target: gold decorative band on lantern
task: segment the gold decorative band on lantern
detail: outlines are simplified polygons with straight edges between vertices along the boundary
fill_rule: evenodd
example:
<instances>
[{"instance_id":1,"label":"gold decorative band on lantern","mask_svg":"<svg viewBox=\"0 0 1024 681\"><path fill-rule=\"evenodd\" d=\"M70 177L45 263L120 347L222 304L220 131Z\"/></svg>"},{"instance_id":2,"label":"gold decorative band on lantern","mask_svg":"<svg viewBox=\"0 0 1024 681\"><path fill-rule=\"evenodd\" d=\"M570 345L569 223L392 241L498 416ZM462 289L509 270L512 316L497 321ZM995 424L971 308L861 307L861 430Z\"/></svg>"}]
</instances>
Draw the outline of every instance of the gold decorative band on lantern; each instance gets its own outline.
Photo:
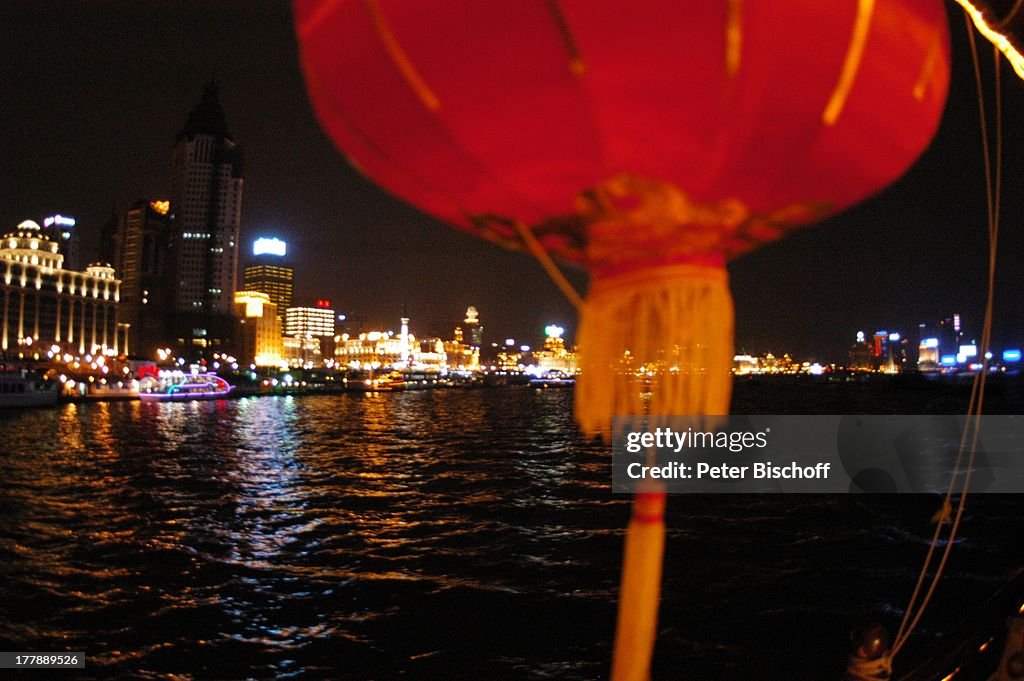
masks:
<instances>
[{"instance_id":1,"label":"gold decorative band on lantern","mask_svg":"<svg viewBox=\"0 0 1024 681\"><path fill-rule=\"evenodd\" d=\"M703 280L728 286L728 273L722 262L705 264L694 261L675 264L658 265L643 267L625 268L618 274L605 273L592 279L589 289L591 293L609 291L619 288L632 288L658 284L663 281L680 279L695 280Z\"/></svg>"},{"instance_id":2,"label":"gold decorative band on lantern","mask_svg":"<svg viewBox=\"0 0 1024 681\"><path fill-rule=\"evenodd\" d=\"M621 173L605 180L577 196L577 217L585 227L583 260L593 277L601 278L627 270L673 263L690 263L709 266L722 266L725 262L762 244L779 239L791 230L819 220L834 209L829 203L817 201L798 202L775 207L767 211L755 211L737 198L724 198L712 201L702 201L670 182Z\"/></svg>"},{"instance_id":3,"label":"gold decorative band on lantern","mask_svg":"<svg viewBox=\"0 0 1024 681\"><path fill-rule=\"evenodd\" d=\"M688 193L668 182L626 174L619 174L608 179L577 198L577 209L587 224L585 255L587 267L595 278L601 278L630 269L638 269L666 263L693 263L718 267L724 264L730 241L737 236L740 227L751 218L751 212L739 201L732 198L707 205L694 200Z\"/></svg>"}]
</instances>

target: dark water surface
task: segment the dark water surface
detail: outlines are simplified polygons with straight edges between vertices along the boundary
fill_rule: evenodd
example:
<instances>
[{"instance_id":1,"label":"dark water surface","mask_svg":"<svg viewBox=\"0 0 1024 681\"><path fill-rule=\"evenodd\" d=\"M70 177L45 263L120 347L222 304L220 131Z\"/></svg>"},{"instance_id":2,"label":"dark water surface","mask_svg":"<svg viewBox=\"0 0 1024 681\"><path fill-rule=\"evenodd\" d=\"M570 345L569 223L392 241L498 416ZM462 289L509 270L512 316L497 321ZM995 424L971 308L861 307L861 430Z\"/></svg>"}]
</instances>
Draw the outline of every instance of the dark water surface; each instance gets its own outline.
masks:
<instances>
[{"instance_id":1,"label":"dark water surface","mask_svg":"<svg viewBox=\"0 0 1024 681\"><path fill-rule=\"evenodd\" d=\"M266 398L175 404L90 404L0 415L0 650L86 650L89 668L78 672L35 672L37 678L599 679L607 676L627 500L611 495L608 448L580 440L571 420L571 391L492 390ZM663 599L654 679L829 679L839 675L848 628L862 616L878 612L895 625L924 553L937 500L921 496L671 496ZM988 495L972 499L959 543L920 639L934 638L1024 563L1024 516L1019 498ZM800 412L766 396L763 385L738 390L738 409L774 413ZM867 391L867 405L900 400Z\"/></svg>"}]
</instances>

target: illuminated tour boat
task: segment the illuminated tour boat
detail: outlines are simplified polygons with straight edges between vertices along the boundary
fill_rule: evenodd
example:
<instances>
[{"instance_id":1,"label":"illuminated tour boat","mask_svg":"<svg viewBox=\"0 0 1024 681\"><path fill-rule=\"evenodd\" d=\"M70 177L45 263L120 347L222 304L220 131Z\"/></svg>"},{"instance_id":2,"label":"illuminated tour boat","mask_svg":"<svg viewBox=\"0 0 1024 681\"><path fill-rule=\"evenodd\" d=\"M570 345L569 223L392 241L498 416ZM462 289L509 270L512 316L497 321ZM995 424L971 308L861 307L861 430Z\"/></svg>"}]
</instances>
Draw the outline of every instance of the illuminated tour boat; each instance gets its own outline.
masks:
<instances>
[{"instance_id":1,"label":"illuminated tour boat","mask_svg":"<svg viewBox=\"0 0 1024 681\"><path fill-rule=\"evenodd\" d=\"M182 376L179 380L167 383L160 383L147 390L140 390L139 397L143 400L174 401L208 400L226 397L234 388L225 380L212 373L203 373Z\"/></svg>"}]
</instances>

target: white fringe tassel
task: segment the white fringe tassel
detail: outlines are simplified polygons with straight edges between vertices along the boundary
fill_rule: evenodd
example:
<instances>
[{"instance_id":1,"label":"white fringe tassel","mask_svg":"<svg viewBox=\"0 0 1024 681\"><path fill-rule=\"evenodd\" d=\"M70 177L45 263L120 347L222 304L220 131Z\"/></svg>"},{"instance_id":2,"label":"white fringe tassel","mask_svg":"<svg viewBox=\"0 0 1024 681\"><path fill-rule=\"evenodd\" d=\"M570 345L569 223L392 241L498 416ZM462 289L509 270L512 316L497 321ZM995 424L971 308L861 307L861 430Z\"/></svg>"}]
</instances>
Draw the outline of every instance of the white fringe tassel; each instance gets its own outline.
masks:
<instances>
[{"instance_id":1,"label":"white fringe tassel","mask_svg":"<svg viewBox=\"0 0 1024 681\"><path fill-rule=\"evenodd\" d=\"M588 435L610 435L612 415L723 415L729 413L732 379L734 312L725 267L694 265L670 265L592 281L582 313L578 340L582 372L576 385L575 414L581 429Z\"/></svg>"}]
</instances>

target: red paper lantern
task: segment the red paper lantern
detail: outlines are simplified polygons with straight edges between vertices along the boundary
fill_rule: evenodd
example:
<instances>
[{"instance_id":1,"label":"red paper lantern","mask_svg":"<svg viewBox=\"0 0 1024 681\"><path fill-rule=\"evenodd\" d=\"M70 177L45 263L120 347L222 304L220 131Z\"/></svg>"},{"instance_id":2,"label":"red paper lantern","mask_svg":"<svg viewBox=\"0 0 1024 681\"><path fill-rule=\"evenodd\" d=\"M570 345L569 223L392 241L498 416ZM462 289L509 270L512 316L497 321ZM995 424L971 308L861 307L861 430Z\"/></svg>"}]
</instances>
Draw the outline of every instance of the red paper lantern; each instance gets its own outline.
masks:
<instances>
[{"instance_id":1,"label":"red paper lantern","mask_svg":"<svg viewBox=\"0 0 1024 681\"><path fill-rule=\"evenodd\" d=\"M898 178L927 146L940 120L949 79L949 50L943 5L937 0L749 0L710 2L591 0L522 0L514 2L383 0L294 0L304 70L315 110L330 136L357 167L398 196L456 225L509 247L538 242L547 254L585 266L592 276L578 335L583 367L576 394L576 416L585 432L603 432L614 414L725 414L729 409L732 353L732 303L724 265L728 259L859 201ZM662 553L664 492L638 495L627 536L612 677L615 681L646 679L654 640Z\"/></svg>"},{"instance_id":2,"label":"red paper lantern","mask_svg":"<svg viewBox=\"0 0 1024 681\"><path fill-rule=\"evenodd\" d=\"M949 51L944 8L939 0L728 0L721 2L563 0L507 2L386 0L295 0L295 18L311 100L325 129L354 165L388 190L440 218L508 247L522 246L516 224L526 225L553 257L585 266L593 278L579 333L584 370L578 389L577 414L585 431L602 431L614 413L723 413L728 410L732 339L731 304L723 265L728 259L849 206L897 179L930 142L941 116L948 85ZM646 370L662 376L650 402L642 403L633 378Z\"/></svg>"}]
</instances>

